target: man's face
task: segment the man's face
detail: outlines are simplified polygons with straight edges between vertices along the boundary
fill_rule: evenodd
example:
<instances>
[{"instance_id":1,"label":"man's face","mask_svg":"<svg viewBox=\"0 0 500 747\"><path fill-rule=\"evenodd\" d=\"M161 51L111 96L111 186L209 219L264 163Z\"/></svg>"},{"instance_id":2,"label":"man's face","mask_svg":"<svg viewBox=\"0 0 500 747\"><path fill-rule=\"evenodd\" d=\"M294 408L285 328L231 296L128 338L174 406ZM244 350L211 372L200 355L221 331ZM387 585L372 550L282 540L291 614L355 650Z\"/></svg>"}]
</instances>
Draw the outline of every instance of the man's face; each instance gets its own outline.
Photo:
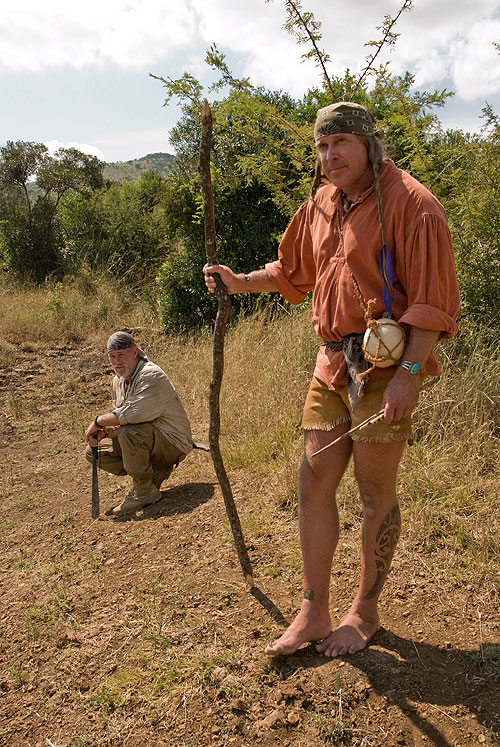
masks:
<instances>
[{"instance_id":1,"label":"man's face","mask_svg":"<svg viewBox=\"0 0 500 747\"><path fill-rule=\"evenodd\" d=\"M357 135L346 133L339 133L324 136L319 139L316 144L323 172L331 183L342 190L350 199L356 199L374 176L365 145Z\"/></svg>"},{"instance_id":2,"label":"man's face","mask_svg":"<svg viewBox=\"0 0 500 747\"><path fill-rule=\"evenodd\" d=\"M119 350L112 350L108 352L109 361L117 375L127 380L130 380L136 368L138 360L138 347L135 346L130 348Z\"/></svg>"}]
</instances>

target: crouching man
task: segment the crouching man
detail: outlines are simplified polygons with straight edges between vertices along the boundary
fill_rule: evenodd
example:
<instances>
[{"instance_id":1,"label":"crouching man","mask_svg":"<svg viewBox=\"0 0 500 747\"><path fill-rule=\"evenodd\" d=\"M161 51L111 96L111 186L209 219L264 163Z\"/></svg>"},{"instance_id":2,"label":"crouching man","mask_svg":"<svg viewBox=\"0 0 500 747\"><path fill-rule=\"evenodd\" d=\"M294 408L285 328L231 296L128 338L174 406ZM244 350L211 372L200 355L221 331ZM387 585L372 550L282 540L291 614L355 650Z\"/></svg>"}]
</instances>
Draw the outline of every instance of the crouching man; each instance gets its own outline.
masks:
<instances>
[{"instance_id":1,"label":"crouching man","mask_svg":"<svg viewBox=\"0 0 500 747\"><path fill-rule=\"evenodd\" d=\"M140 509L161 499L160 487L162 483L193 448L190 424L180 399L168 377L160 367L151 362L129 333L120 331L111 335L107 343L107 355L115 373L112 385L113 408L111 412L98 415L88 427L85 434L87 445L85 455L88 461L92 462L93 456L92 447L98 446L98 466L107 472L117 475L131 475L134 486L122 503L107 513L117 516Z\"/></svg>"}]
</instances>

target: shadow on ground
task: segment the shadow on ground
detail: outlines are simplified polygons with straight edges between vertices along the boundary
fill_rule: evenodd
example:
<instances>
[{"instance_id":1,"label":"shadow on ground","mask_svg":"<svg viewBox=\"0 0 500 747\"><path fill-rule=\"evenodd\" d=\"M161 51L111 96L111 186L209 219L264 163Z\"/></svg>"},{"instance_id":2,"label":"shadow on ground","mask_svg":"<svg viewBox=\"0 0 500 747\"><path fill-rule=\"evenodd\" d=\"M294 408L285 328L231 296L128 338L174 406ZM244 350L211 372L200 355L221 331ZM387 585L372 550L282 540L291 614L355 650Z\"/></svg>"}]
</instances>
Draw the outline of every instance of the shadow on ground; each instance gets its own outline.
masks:
<instances>
[{"instance_id":1,"label":"shadow on ground","mask_svg":"<svg viewBox=\"0 0 500 747\"><path fill-rule=\"evenodd\" d=\"M257 600L268 613L276 623L280 625L284 628L288 627L290 623L288 622L274 602L255 585L250 591L251 595Z\"/></svg>"},{"instance_id":2,"label":"shadow on ground","mask_svg":"<svg viewBox=\"0 0 500 747\"><path fill-rule=\"evenodd\" d=\"M215 488L213 483L200 482L198 483L189 483L173 487L162 491L162 498L159 502L152 505L144 507L140 513L134 514L131 513L121 517L115 517L114 521L118 522L154 520L169 516L189 513L194 510L199 506L207 502L213 497Z\"/></svg>"},{"instance_id":3,"label":"shadow on ground","mask_svg":"<svg viewBox=\"0 0 500 747\"><path fill-rule=\"evenodd\" d=\"M393 705L398 707L420 733L439 747L452 747L442 731L424 715L427 710L440 716L442 724L448 719L459 721L443 709L461 706L473 715L474 719L497 738L500 733L500 714L497 706L500 701L500 679L488 666L487 661L482 661L481 652L473 652L450 647L441 647L402 637L382 628L376 635L368 648L355 655L341 658L365 675L373 692L386 700L388 706ZM287 657L273 657L272 663L282 679L287 679L300 670L328 665L335 661L318 654L312 644ZM488 644L493 650L500 650L499 644Z\"/></svg>"}]
</instances>

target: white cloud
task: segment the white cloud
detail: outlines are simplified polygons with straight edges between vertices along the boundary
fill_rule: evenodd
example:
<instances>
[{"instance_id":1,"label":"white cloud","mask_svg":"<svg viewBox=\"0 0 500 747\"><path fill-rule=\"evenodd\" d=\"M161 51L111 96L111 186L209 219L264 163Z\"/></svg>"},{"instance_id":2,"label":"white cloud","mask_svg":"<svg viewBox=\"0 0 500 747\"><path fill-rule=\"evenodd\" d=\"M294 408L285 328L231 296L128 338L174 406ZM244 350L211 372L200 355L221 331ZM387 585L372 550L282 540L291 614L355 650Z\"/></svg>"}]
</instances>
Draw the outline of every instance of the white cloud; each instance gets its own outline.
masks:
<instances>
[{"instance_id":1,"label":"white cloud","mask_svg":"<svg viewBox=\"0 0 500 747\"><path fill-rule=\"evenodd\" d=\"M163 93L159 84L147 79L148 72L175 78L187 70L208 86L214 77L204 62L205 51L213 42L224 53L234 74L250 76L252 83L301 97L308 88L321 84L321 73L312 60L301 62L301 56L310 46L298 44L282 27L286 17L284 0L115 0L21 0L16 5L7 1L0 3L0 93L9 102L0 121L0 140L23 138L33 140L82 141L106 156L105 160L124 160L169 148L168 132L180 115L175 101L166 109L161 108ZM491 43L500 40L500 13L498 0L415 0L414 11L402 15L395 30L400 34L394 49L384 51L379 61L391 60L391 73L413 72L417 88L450 88L456 92L453 107L440 112L458 127L460 113L471 118L478 115L486 97L498 110L500 98L500 56ZM385 13L396 15L403 0L384 0L383 4L367 0L341 4L326 0L304 0L303 5L323 24L321 45L330 55L329 74L342 75L348 67L354 75L362 70L373 48L363 46L367 40L380 38L376 26L383 22Z\"/></svg>"},{"instance_id":2,"label":"white cloud","mask_svg":"<svg viewBox=\"0 0 500 747\"><path fill-rule=\"evenodd\" d=\"M399 25L400 36L397 46L393 69L398 72L409 69L415 74L416 86L437 86L445 78L449 78L457 95L467 100L479 99L489 94L500 92L500 57L493 45L493 41L500 41L500 26L498 0L458 0L453 3L449 0L420 0L412 13L406 14Z\"/></svg>"},{"instance_id":3,"label":"white cloud","mask_svg":"<svg viewBox=\"0 0 500 747\"><path fill-rule=\"evenodd\" d=\"M285 18L284 0L267 3L263 0L149 0L43 0L23 0L15 6L7 2L0 5L0 72L29 72L70 67L80 70L113 66L129 70L145 70L161 60L163 64L181 50L187 59L200 60L200 50L215 42L221 50L237 56L243 74L250 75L254 83L273 88L281 88L299 97L308 87L321 83L320 71L310 62L301 63L301 54L308 49L298 45L282 28ZM445 76L451 77L457 93L467 98L500 91L499 55L490 42L500 39L498 0L416 0L414 11L402 15L395 30L401 34L393 51L384 53L394 72L414 71L417 85L436 85ZM371 48L363 46L366 41L381 36L375 27L383 22L385 12L394 15L399 9L401 0L387 0L383 8L372 0L363 0L338 6L329 0L305 0L304 6L322 23L322 45L331 55L331 74L340 75L348 68L355 73L362 69ZM198 64L194 71L203 77L203 68Z\"/></svg>"},{"instance_id":4,"label":"white cloud","mask_svg":"<svg viewBox=\"0 0 500 747\"><path fill-rule=\"evenodd\" d=\"M51 140L44 143L48 150L51 157L60 148L75 148L86 154L95 156L102 160L104 160L103 152L96 146L84 143L70 142L63 142L56 140Z\"/></svg>"},{"instance_id":5,"label":"white cloud","mask_svg":"<svg viewBox=\"0 0 500 747\"><path fill-rule=\"evenodd\" d=\"M180 3L175 0L109 0L103 1L93 0L67 2L63 0L24 0L22 5L13 6L4 2L0 7L0 72L32 71L68 66L80 69L111 64L128 69L138 69L192 42L195 29L193 14L187 3Z\"/></svg>"},{"instance_id":6,"label":"white cloud","mask_svg":"<svg viewBox=\"0 0 500 747\"><path fill-rule=\"evenodd\" d=\"M453 59L451 68L457 94L465 100L473 100L479 96L486 97L500 90L500 55L492 43L500 40L500 21L491 21L487 23L476 23L472 25L467 34L457 40L453 45Z\"/></svg>"}]
</instances>

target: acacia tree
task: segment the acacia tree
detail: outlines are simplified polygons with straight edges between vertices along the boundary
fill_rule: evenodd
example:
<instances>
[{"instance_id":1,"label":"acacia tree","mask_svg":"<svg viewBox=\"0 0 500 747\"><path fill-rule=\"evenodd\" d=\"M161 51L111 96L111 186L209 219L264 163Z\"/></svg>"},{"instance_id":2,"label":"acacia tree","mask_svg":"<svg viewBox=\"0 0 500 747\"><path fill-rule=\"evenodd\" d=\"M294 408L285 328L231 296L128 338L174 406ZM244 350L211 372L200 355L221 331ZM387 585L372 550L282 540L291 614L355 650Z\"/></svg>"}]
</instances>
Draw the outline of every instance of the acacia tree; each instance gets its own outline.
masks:
<instances>
[{"instance_id":1,"label":"acacia tree","mask_svg":"<svg viewBox=\"0 0 500 747\"><path fill-rule=\"evenodd\" d=\"M59 204L64 195L70 191L82 191L95 189L103 184L102 169L104 164L96 157L85 154L74 148L61 148L51 157L46 146L40 143L17 141L10 141L0 149L0 189L19 194L23 197L10 203L3 201L4 214L0 226L4 252L7 267L23 279L41 282L49 275L63 272L64 235L57 219Z\"/></svg>"}]
</instances>

